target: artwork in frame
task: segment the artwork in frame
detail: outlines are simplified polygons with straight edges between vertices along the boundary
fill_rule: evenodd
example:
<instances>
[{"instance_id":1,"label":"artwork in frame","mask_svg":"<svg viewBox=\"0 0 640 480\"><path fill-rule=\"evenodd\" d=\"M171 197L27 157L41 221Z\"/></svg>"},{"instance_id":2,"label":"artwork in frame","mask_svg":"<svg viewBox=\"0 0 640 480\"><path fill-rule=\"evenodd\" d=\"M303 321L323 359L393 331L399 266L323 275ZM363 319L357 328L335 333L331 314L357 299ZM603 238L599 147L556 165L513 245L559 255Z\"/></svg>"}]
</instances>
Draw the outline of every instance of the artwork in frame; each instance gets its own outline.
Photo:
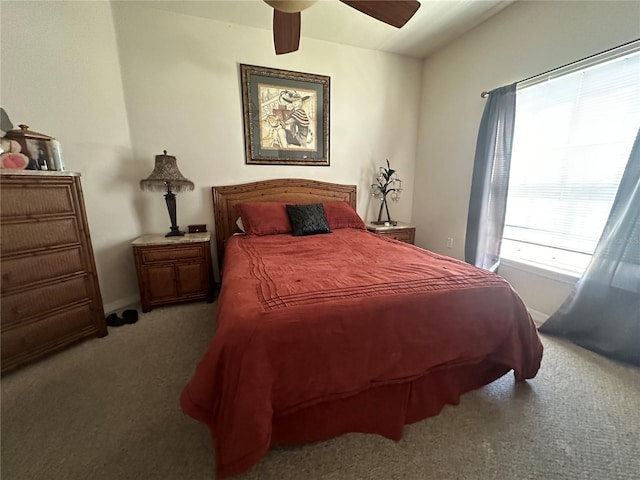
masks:
<instances>
[{"instance_id":1,"label":"artwork in frame","mask_svg":"<svg viewBox=\"0 0 640 480\"><path fill-rule=\"evenodd\" d=\"M243 104L246 164L329 166L329 105L330 77L320 75L240 64Z\"/></svg>"}]
</instances>

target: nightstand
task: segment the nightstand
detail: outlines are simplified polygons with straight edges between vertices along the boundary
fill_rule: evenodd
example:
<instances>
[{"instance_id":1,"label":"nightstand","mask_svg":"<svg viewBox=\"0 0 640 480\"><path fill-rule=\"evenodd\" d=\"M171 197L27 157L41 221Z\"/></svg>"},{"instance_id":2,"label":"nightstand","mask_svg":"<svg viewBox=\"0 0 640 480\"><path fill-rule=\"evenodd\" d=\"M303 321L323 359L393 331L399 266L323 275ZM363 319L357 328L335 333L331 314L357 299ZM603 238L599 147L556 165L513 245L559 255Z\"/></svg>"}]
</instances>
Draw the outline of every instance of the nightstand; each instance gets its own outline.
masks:
<instances>
[{"instance_id":1,"label":"nightstand","mask_svg":"<svg viewBox=\"0 0 640 480\"><path fill-rule=\"evenodd\" d=\"M392 225L388 226L382 225L375 225L371 223L366 223L367 230L376 234L414 245L415 237L415 226L397 221L397 225Z\"/></svg>"},{"instance_id":2,"label":"nightstand","mask_svg":"<svg viewBox=\"0 0 640 480\"><path fill-rule=\"evenodd\" d=\"M179 237L166 237L162 234L143 235L132 242L142 306L142 311L147 312L157 306L197 300L206 300L211 303L214 297L210 247L210 232L185 234Z\"/></svg>"}]
</instances>

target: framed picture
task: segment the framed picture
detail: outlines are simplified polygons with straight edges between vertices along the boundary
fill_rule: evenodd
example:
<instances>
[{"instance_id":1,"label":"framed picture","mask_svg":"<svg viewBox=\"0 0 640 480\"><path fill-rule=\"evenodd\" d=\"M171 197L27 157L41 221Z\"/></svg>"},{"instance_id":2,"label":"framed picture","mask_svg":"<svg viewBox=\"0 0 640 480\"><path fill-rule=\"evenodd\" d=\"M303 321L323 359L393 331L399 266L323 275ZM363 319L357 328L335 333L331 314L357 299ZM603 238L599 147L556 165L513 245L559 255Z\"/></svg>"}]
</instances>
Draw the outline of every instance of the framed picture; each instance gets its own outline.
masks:
<instances>
[{"instance_id":1,"label":"framed picture","mask_svg":"<svg viewBox=\"0 0 640 480\"><path fill-rule=\"evenodd\" d=\"M53 158L50 141L36 138L25 138L26 151L24 152L29 158L29 164L25 169L36 170L54 170Z\"/></svg>"},{"instance_id":2,"label":"framed picture","mask_svg":"<svg viewBox=\"0 0 640 480\"><path fill-rule=\"evenodd\" d=\"M329 166L329 96L330 78L326 76L241 64L241 73L246 159L246 164L297 165Z\"/></svg>"}]
</instances>

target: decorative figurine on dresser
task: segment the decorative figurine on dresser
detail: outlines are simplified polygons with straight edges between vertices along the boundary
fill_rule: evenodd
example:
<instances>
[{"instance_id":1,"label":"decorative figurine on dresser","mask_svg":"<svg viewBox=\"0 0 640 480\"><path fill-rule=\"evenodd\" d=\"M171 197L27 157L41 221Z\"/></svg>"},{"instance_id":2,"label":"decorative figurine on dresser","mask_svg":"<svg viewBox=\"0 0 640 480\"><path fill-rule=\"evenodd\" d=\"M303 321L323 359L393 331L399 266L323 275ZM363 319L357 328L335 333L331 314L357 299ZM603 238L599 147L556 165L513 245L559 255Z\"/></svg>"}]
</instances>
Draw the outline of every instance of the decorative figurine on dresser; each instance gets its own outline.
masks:
<instances>
[{"instance_id":1,"label":"decorative figurine on dresser","mask_svg":"<svg viewBox=\"0 0 640 480\"><path fill-rule=\"evenodd\" d=\"M33 360L38 359L87 337L107 335L103 306L98 281L79 174L59 171L12 170L2 169L0 173L0 186L2 194L0 213L2 234L0 247L1 289L1 372L5 373Z\"/></svg>"}]
</instances>

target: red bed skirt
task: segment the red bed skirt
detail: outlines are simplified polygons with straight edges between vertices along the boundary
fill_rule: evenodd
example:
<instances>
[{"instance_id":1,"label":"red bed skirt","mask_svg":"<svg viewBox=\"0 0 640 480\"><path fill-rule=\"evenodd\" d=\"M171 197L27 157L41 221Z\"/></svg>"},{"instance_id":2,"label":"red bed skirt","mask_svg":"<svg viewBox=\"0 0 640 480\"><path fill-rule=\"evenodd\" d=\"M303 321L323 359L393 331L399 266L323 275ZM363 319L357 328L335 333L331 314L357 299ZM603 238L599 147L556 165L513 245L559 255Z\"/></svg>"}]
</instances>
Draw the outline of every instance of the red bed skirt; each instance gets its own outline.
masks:
<instances>
[{"instance_id":1,"label":"red bed skirt","mask_svg":"<svg viewBox=\"0 0 640 480\"><path fill-rule=\"evenodd\" d=\"M407 382L376 386L350 397L321 403L282 415L274 415L271 446L282 444L298 444L326 440L347 433L375 433L393 440L399 440L402 436L404 425L416 422L438 414L446 404L457 405L462 394L490 383L507 373L511 369L502 365L485 361L477 364L436 369L417 379ZM218 479L239 474L250 469L267 453L268 447L263 451L258 451L225 469L218 469Z\"/></svg>"}]
</instances>

